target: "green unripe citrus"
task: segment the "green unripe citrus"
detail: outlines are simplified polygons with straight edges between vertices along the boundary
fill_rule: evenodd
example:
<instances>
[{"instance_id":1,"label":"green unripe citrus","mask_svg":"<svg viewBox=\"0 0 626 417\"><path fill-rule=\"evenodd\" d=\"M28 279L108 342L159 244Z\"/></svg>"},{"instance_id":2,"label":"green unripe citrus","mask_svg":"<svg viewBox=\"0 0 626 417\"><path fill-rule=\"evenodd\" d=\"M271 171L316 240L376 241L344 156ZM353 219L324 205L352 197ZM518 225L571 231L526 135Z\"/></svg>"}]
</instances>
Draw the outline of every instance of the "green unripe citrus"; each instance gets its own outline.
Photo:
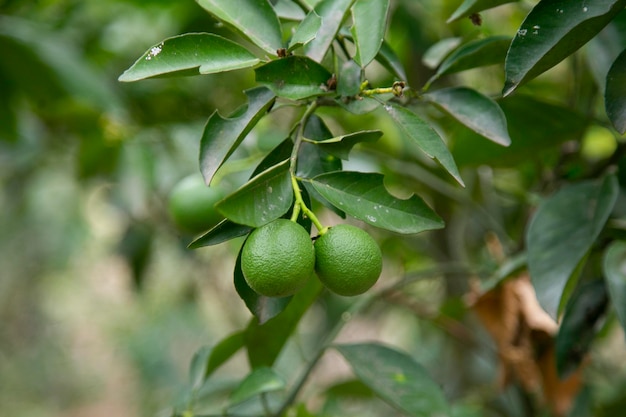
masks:
<instances>
[{"instance_id":1,"label":"green unripe citrus","mask_svg":"<svg viewBox=\"0 0 626 417\"><path fill-rule=\"evenodd\" d=\"M286 219L278 219L254 230L247 239L243 247L241 257L241 266L244 277L249 286L259 294L270 297L281 297L292 295L304 286L313 273L315 264L315 251L309 234L301 225Z\"/></svg>"},{"instance_id":2,"label":"green unripe citrus","mask_svg":"<svg viewBox=\"0 0 626 417\"><path fill-rule=\"evenodd\" d=\"M363 293L372 287L378 279L382 270L382 254L375 240L365 231L357 227L346 224L342 224L330 228L315 241L316 262L315 270L320 280L328 289L337 294L345 296L353 296Z\"/></svg>"},{"instance_id":3,"label":"green unripe citrus","mask_svg":"<svg viewBox=\"0 0 626 417\"><path fill-rule=\"evenodd\" d=\"M215 209L215 204L225 196L225 192L218 186L207 187L204 182L203 177L199 174L193 174L184 178L175 185L169 195L168 202L168 208L170 216L177 227L182 231L193 234L203 232L210 229L225 218Z\"/></svg>"}]
</instances>

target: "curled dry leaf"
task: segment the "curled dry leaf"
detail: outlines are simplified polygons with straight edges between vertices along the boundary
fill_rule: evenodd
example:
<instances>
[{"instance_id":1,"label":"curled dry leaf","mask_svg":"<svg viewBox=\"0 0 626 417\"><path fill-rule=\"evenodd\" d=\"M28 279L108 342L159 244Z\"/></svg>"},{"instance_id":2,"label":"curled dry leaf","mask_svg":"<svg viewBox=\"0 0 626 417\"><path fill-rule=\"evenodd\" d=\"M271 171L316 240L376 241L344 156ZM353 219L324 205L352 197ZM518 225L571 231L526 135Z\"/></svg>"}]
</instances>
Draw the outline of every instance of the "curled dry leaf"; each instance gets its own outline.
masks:
<instances>
[{"instance_id":1,"label":"curled dry leaf","mask_svg":"<svg viewBox=\"0 0 626 417\"><path fill-rule=\"evenodd\" d=\"M499 379L499 386L504 387L516 379L528 393L535 394L550 406L555 415L562 416L567 414L582 384L581 377L581 368L562 381L557 374L554 349L554 338L558 330L558 325L540 306L527 273L507 280L497 287L482 294L475 290L467 297L471 308L494 340L496 344L501 364Z\"/></svg>"}]
</instances>

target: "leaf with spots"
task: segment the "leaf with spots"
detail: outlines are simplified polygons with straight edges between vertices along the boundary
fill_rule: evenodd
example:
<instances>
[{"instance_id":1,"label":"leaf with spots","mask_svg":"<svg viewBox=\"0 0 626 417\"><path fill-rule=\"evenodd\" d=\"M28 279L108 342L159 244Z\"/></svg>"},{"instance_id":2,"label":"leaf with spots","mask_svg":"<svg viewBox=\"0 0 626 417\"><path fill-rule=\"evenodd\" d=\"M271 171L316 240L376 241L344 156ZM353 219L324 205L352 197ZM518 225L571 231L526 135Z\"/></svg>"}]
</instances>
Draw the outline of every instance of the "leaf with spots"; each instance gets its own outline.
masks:
<instances>
[{"instance_id":1,"label":"leaf with spots","mask_svg":"<svg viewBox=\"0 0 626 417\"><path fill-rule=\"evenodd\" d=\"M444 223L421 198L415 195L406 200L397 198L389 193L383 184L383 175L376 173L365 173L349 171L337 171L319 175L312 179L311 182L316 191L334 206L348 214L373 226L404 234L413 234L428 230L443 228Z\"/></svg>"},{"instance_id":2,"label":"leaf with spots","mask_svg":"<svg viewBox=\"0 0 626 417\"><path fill-rule=\"evenodd\" d=\"M336 348L351 366L355 375L377 395L391 405L407 415L416 417L449 416L449 411L447 402L439 385L431 378L423 367L407 354L386 346L374 343L350 344L337 345Z\"/></svg>"},{"instance_id":3,"label":"leaf with spots","mask_svg":"<svg viewBox=\"0 0 626 417\"><path fill-rule=\"evenodd\" d=\"M210 74L251 67L259 63L259 59L241 45L217 35L205 33L191 33L169 38L149 49L128 69L119 77L119 81L124 82L136 81L154 77L163 76Z\"/></svg>"}]
</instances>

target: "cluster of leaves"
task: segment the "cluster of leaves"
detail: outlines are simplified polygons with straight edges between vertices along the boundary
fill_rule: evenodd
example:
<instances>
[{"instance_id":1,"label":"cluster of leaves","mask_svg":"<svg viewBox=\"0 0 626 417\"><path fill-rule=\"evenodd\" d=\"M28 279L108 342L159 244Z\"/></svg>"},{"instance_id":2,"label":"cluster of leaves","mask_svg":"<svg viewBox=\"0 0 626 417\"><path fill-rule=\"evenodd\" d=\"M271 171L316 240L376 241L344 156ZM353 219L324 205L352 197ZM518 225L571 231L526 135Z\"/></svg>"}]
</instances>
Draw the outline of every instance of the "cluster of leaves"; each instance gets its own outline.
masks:
<instances>
[{"instance_id":1,"label":"cluster of leaves","mask_svg":"<svg viewBox=\"0 0 626 417\"><path fill-rule=\"evenodd\" d=\"M471 87L456 85L430 89L449 75L494 64L504 64L505 78L502 97L510 96L515 90L572 55L621 15L626 0L573 2L562 0L542 0L531 10L513 38L496 35L464 42L447 38L429 49L424 60L434 68L434 75L422 86L410 86L401 62L385 39L390 0L323 0L316 2L277 0L197 0L200 6L233 31L233 40L211 33L190 33L169 38L147 50L119 79L126 82L155 77L214 73L253 68L258 86L246 91L247 103L225 117L216 112L209 117L201 139L199 165L207 186L262 119L276 113L293 125L282 142L268 153L255 169L249 180L216 206L227 219L192 242L192 248L218 244L243 235L275 219L288 215L297 204L307 207L315 200L341 216L349 215L372 226L405 235L443 228L444 222L419 196L398 199L385 188L383 174L342 170L342 165L356 144L376 142L384 133L379 129L333 133L321 113L322 109L364 117L372 112L383 113L409 143L439 164L459 185L465 186L459 166L484 163L503 164L510 157L517 163L540 148L574 138L588 127L572 110L522 97L497 101ZM506 263L492 275L500 280L527 266L541 306L556 319L564 311L562 344L557 344L557 361L562 372L580 360L588 345L581 346L576 336L593 330L604 308L593 308L594 316L580 318L581 304L577 284L593 274L600 253L610 297L625 325L623 270L626 247L614 237L609 219L616 214L616 201L624 195L616 174L607 171L620 159L623 145L606 164L598 167L587 181L566 185L539 206L525 234L525 247ZM288 300L257 296L245 283L238 260L234 270L235 288L255 317L248 328L197 354L192 365L193 388L186 413L196 413L196 396L210 394L209 375L244 346L253 370L231 393L225 413L245 412L237 408L254 397L266 414L281 415L291 406L314 365L330 345L332 337L322 343L309 368L287 392L287 384L271 367L298 323L321 291L317 283ZM442 391L410 356L378 344L336 345L360 381L381 398L410 416L447 415L450 411ZM616 132L626 132L625 56L616 40L596 68L596 78L601 78L606 115ZM480 22L479 12L511 1L466 0L449 20L471 17L476 24ZM383 87L371 87L366 76L374 62L386 70L395 81ZM438 126L432 110L444 113L463 127L460 133ZM517 142L510 132L535 137L520 142L520 152L504 154L502 148ZM477 136L496 145L480 144L481 156L469 150ZM562 117L562 121L541 126L542 118ZM606 306L607 297L593 297L598 307ZM312 226L304 214L299 220L308 228ZM528 112L538 118L530 124ZM341 320L330 336L341 329Z\"/></svg>"}]
</instances>

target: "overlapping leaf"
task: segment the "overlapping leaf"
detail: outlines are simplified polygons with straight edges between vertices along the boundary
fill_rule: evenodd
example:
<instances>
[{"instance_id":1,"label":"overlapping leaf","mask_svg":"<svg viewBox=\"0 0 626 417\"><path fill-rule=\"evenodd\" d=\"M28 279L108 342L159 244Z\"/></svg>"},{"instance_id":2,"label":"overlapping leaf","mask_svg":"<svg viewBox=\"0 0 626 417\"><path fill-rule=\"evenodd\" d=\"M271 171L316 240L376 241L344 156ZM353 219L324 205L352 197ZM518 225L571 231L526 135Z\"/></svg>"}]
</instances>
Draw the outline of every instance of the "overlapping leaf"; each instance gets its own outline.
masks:
<instances>
[{"instance_id":1,"label":"overlapping leaf","mask_svg":"<svg viewBox=\"0 0 626 417\"><path fill-rule=\"evenodd\" d=\"M396 198L388 192L383 183L383 175L376 173L366 173L347 171L340 171L319 175L311 181L313 186L321 195L335 206L346 213L371 225L399 233L408 234L419 233L426 230L438 229L443 227L443 222L422 199L414 195L410 198L405 200Z\"/></svg>"},{"instance_id":2,"label":"overlapping leaf","mask_svg":"<svg viewBox=\"0 0 626 417\"><path fill-rule=\"evenodd\" d=\"M304 49L307 56L316 61L321 62L333 41L342 23L347 12L354 0L321 0L315 7L315 13L321 17L322 23L315 39L306 45Z\"/></svg>"},{"instance_id":3,"label":"overlapping leaf","mask_svg":"<svg viewBox=\"0 0 626 417\"><path fill-rule=\"evenodd\" d=\"M248 98L248 104L234 112L229 118L224 118L216 111L210 116L205 127L201 141L200 156L200 166L205 182L209 185L216 172L237 147L258 121L274 103L275 97L271 91L263 87L258 87L244 92Z\"/></svg>"},{"instance_id":4,"label":"overlapping leaf","mask_svg":"<svg viewBox=\"0 0 626 417\"><path fill-rule=\"evenodd\" d=\"M511 38L506 36L492 36L490 37L469 42L461 46L449 55L441 64L437 70L436 74L432 77L431 82L436 79L444 75L464 71L470 69L502 63L504 62L507 50L511 42Z\"/></svg>"},{"instance_id":5,"label":"overlapping leaf","mask_svg":"<svg viewBox=\"0 0 626 417\"><path fill-rule=\"evenodd\" d=\"M293 100L303 99L327 94L326 82L330 79L331 73L322 66L309 58L302 56L291 56L285 58L272 61L256 69L256 80L270 89L278 96Z\"/></svg>"},{"instance_id":6,"label":"overlapping leaf","mask_svg":"<svg viewBox=\"0 0 626 417\"><path fill-rule=\"evenodd\" d=\"M215 73L250 67L254 66L260 62L254 55L242 46L225 38L213 34L203 33L190 33L169 38L149 49L128 69L119 77L119 81L128 82L154 77L166 74L185 74L190 75Z\"/></svg>"},{"instance_id":7,"label":"overlapping leaf","mask_svg":"<svg viewBox=\"0 0 626 417\"><path fill-rule=\"evenodd\" d=\"M356 47L356 52L354 59L361 67L365 67L376 57L381 46L384 38L389 7L389 0L378 0L374 1L356 0L352 8L353 25L351 31Z\"/></svg>"},{"instance_id":8,"label":"overlapping leaf","mask_svg":"<svg viewBox=\"0 0 626 417\"><path fill-rule=\"evenodd\" d=\"M216 204L217 210L230 220L236 223L253 227L259 227L280 217L288 211L293 201L293 192L289 170L289 162L288 160L265 171L254 177L240 188Z\"/></svg>"},{"instance_id":9,"label":"overlapping leaf","mask_svg":"<svg viewBox=\"0 0 626 417\"><path fill-rule=\"evenodd\" d=\"M229 400L231 406L242 402L264 393L285 389L286 385L285 380L273 370L268 367L260 367L255 369L243 379L239 386L232 392Z\"/></svg>"},{"instance_id":10,"label":"overlapping leaf","mask_svg":"<svg viewBox=\"0 0 626 417\"><path fill-rule=\"evenodd\" d=\"M540 205L530 223L526 236L529 272L540 304L553 318L557 319L564 290L570 278L575 272L579 264L587 254L606 222L616 201L619 191L618 183L614 176L608 176L602 181L589 181L567 186L545 201Z\"/></svg>"},{"instance_id":11,"label":"overlapping leaf","mask_svg":"<svg viewBox=\"0 0 626 417\"><path fill-rule=\"evenodd\" d=\"M244 36L251 40L252 42L272 55L276 55L276 51L282 47L282 29L276 13L267 0L230 0L226 1L216 0L196 0L199 5L226 24L234 28Z\"/></svg>"},{"instance_id":12,"label":"overlapping leaf","mask_svg":"<svg viewBox=\"0 0 626 417\"><path fill-rule=\"evenodd\" d=\"M319 147L328 153L342 159L347 160L349 159L349 154L352 148L357 144L363 142L376 142L382 135L382 131L376 130L372 130L368 131L363 131L314 142Z\"/></svg>"},{"instance_id":13,"label":"overlapping leaf","mask_svg":"<svg viewBox=\"0 0 626 417\"><path fill-rule=\"evenodd\" d=\"M465 0L455 11L450 17L447 22L450 23L461 18L466 17L472 14L476 13L492 8L496 7L500 5L517 1L518 0Z\"/></svg>"},{"instance_id":14,"label":"overlapping leaf","mask_svg":"<svg viewBox=\"0 0 626 417\"><path fill-rule=\"evenodd\" d=\"M565 378L572 372L578 369L598 330L596 326L603 318L607 308L608 297L605 285L602 280L595 280L580 285L572 295L566 306L555 342L556 366L560 377Z\"/></svg>"},{"instance_id":15,"label":"overlapping leaf","mask_svg":"<svg viewBox=\"0 0 626 417\"><path fill-rule=\"evenodd\" d=\"M395 349L378 344L372 343L368 344L346 344L335 347L349 363L355 375L381 398L391 405L409 416L418 417L449 416L448 404L440 387L428 374L424 368L411 357L406 354Z\"/></svg>"},{"instance_id":16,"label":"overlapping leaf","mask_svg":"<svg viewBox=\"0 0 626 417\"><path fill-rule=\"evenodd\" d=\"M449 150L443 140L435 130L428 124L409 110L394 104L395 105L384 105L385 109L405 135L419 146L426 155L436 160L456 179L459 184L464 185L456 164Z\"/></svg>"},{"instance_id":17,"label":"overlapping leaf","mask_svg":"<svg viewBox=\"0 0 626 417\"><path fill-rule=\"evenodd\" d=\"M272 366L285 344L305 313L317 298L322 290L322 286L318 279L310 279L306 286L293 296L292 300L280 314L263 324L261 324L255 319L251 321L245 333L245 338L250 365L254 368L262 366Z\"/></svg>"},{"instance_id":18,"label":"overlapping leaf","mask_svg":"<svg viewBox=\"0 0 626 417\"><path fill-rule=\"evenodd\" d=\"M216 245L241 236L248 234L253 228L249 226L241 225L233 222L227 219L225 219L217 225L191 242L187 247L191 249L196 249L202 247Z\"/></svg>"},{"instance_id":19,"label":"overlapping leaf","mask_svg":"<svg viewBox=\"0 0 626 417\"><path fill-rule=\"evenodd\" d=\"M301 22L297 28L290 41L288 50L292 50L296 48L307 44L315 38L321 26L322 21L319 15L312 10Z\"/></svg>"},{"instance_id":20,"label":"overlapping leaf","mask_svg":"<svg viewBox=\"0 0 626 417\"><path fill-rule=\"evenodd\" d=\"M435 91L424 95L425 99L437 105L466 126L483 136L503 146L508 146L511 142L507 128L507 122L503 111L495 101L487 97L472 89L464 87L453 87Z\"/></svg>"},{"instance_id":21,"label":"overlapping leaf","mask_svg":"<svg viewBox=\"0 0 626 417\"><path fill-rule=\"evenodd\" d=\"M604 28L626 5L626 0L571 1L567 0L541 0L530 12L520 27L510 46L507 56L505 66L506 79L503 92L505 96L511 93L520 85L544 72L560 62L578 49Z\"/></svg>"},{"instance_id":22,"label":"overlapping leaf","mask_svg":"<svg viewBox=\"0 0 626 417\"><path fill-rule=\"evenodd\" d=\"M607 114L615 129L623 135L626 131L626 49L618 57L614 62L609 70L606 80L605 97L605 105Z\"/></svg>"},{"instance_id":23,"label":"overlapping leaf","mask_svg":"<svg viewBox=\"0 0 626 417\"><path fill-rule=\"evenodd\" d=\"M622 328L626 329L626 241L614 241L607 249L604 255L603 266L604 273L609 295Z\"/></svg>"}]
</instances>

